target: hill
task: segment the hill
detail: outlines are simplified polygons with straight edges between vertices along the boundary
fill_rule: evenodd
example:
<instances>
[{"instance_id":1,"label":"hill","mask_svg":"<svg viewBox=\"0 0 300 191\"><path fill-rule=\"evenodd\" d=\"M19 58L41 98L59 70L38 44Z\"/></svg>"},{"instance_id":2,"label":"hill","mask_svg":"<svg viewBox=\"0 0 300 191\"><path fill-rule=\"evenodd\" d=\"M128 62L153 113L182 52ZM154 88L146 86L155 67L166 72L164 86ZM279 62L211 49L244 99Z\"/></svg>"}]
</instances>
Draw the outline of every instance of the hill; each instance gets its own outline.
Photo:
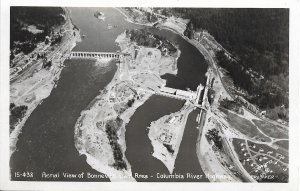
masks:
<instances>
[{"instance_id":1,"label":"hill","mask_svg":"<svg viewBox=\"0 0 300 191\"><path fill-rule=\"evenodd\" d=\"M223 51L217 53L216 58L220 66L227 70L229 75L237 89L241 89L246 92L245 98L252 103L257 105L261 110L267 110L267 114L270 118L288 120L288 107L289 61L289 9L244 9L240 8L234 9L222 8L212 9L180 8L168 9L168 13L182 18L191 19L184 34L190 38L193 38L194 32L204 30L208 31L224 48L232 54L236 61L232 61L225 56Z\"/></svg>"},{"instance_id":2,"label":"hill","mask_svg":"<svg viewBox=\"0 0 300 191\"><path fill-rule=\"evenodd\" d=\"M65 21L64 16L64 9L57 7L10 7L10 47L11 53L10 58L13 59L15 55L21 52L27 54L31 52L35 49L38 42L46 41L46 36L49 36L53 29L55 27L62 24Z\"/></svg>"}]
</instances>

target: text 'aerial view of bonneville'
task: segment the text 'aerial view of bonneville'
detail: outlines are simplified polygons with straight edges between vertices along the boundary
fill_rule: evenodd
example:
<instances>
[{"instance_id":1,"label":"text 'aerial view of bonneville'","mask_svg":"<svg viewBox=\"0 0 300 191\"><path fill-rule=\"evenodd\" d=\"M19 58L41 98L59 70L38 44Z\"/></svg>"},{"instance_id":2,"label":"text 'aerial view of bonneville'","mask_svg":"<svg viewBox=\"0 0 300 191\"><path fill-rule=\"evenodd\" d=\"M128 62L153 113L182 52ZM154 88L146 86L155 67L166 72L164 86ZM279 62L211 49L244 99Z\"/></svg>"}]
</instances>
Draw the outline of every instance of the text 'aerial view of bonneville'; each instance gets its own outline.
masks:
<instances>
[{"instance_id":1,"label":"text 'aerial view of bonneville'","mask_svg":"<svg viewBox=\"0 0 300 191\"><path fill-rule=\"evenodd\" d=\"M183 8L135 7L122 8L84 7L30 7L12 6L10 10L10 142L10 180L15 181L66 181L89 182L129 181L148 182L289 182L289 85L289 9L276 8Z\"/></svg>"}]
</instances>

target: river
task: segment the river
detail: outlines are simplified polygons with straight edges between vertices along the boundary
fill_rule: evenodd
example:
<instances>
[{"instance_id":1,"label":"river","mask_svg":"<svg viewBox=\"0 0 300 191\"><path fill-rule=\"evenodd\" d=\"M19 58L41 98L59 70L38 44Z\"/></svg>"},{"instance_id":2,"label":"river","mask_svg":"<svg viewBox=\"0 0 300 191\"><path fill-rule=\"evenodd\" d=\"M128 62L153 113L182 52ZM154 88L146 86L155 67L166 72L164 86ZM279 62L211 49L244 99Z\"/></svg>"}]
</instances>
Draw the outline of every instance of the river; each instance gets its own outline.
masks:
<instances>
[{"instance_id":1,"label":"river","mask_svg":"<svg viewBox=\"0 0 300 191\"><path fill-rule=\"evenodd\" d=\"M66 181L110 181L105 178L96 179L80 178L64 178L63 173L85 173L101 174L92 169L86 162L84 156L79 156L74 144L74 126L80 114L88 105L111 80L116 70L116 65L112 63L105 67L101 67L91 60L72 59L64 62L66 66L62 72L56 88L50 94L33 112L24 125L17 144L17 149L11 157L10 163L12 180ZM162 116L179 110L183 103L177 100L155 96L153 96L137 110L127 126L126 136L127 146L126 156L133 167L133 173L152 173L159 172L168 174L161 162L151 156L152 147L147 135L146 127L153 121ZM73 22L85 36L82 41L73 49L77 51L116 51L120 49L115 42L116 37L127 29L144 28L144 27L124 21L124 17L117 10L110 8L70 8ZM164 75L168 86L183 89L189 88L195 90L199 83L205 84L205 73L208 67L202 55L191 45L178 35L166 30L161 30L150 28L151 32L164 36L173 43L177 44L182 53L178 61L178 75ZM195 118L195 113L191 113L189 117L176 163L174 173L185 173L189 171L198 174L204 174L199 164L195 151L197 132ZM28 177L15 177L16 172L34 172L34 178ZM93 13L98 10L106 15L105 21L101 21L95 18ZM42 176L43 172L48 173L59 173L60 177L48 179ZM160 180L155 178L143 181L174 181L172 180ZM110 30L106 29L109 24L118 26ZM141 149L137 151L135 145L140 145ZM140 161L149 161L141 164ZM151 168L151 172L146 171Z\"/></svg>"}]
</instances>

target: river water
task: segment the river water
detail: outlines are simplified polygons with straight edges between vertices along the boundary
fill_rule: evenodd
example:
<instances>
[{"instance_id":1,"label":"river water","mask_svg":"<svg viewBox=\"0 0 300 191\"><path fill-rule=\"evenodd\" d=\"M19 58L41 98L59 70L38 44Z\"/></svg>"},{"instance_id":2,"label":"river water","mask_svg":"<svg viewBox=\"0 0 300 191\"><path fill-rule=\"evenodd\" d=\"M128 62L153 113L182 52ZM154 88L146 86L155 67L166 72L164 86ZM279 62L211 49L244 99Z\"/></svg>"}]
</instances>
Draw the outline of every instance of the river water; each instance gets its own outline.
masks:
<instances>
[{"instance_id":1,"label":"river water","mask_svg":"<svg viewBox=\"0 0 300 191\"><path fill-rule=\"evenodd\" d=\"M101 174L92 169L86 162L84 156L80 156L74 145L74 126L80 114L87 106L111 80L116 70L116 65L112 63L105 67L101 67L91 60L72 59L64 62L66 66L63 70L57 86L51 93L33 112L25 124L17 144L17 150L11 157L10 163L12 180L69 181L110 181L105 178L67 178L63 178L63 173L83 173ZM127 147L126 156L133 168L133 173L148 174L154 176L146 180L137 178L138 181L194 181L196 180L162 179L156 179L156 172L168 174L166 167L159 161L151 156L152 147L147 135L147 127L152 121L172 112L178 111L183 104L181 101L158 96L153 96L135 112L126 128L126 135ZM144 27L126 22L123 16L117 10L110 8L70 8L73 23L77 26L86 37L73 49L77 51L115 51L120 50L115 43L116 37L127 29L142 28ZM172 42L178 45L182 53L178 61L178 75L164 75L168 86L181 89L189 88L195 90L199 83L205 84L205 73L208 67L202 55L191 45L178 35L168 31L151 28L150 31L165 37ZM193 112L189 117L176 162L174 173L183 174L190 172L197 174L204 174L197 159L195 146L198 133L195 120L197 114ZM96 10L103 12L106 17L105 21L100 21L93 16ZM35 177L16 177L16 172L33 172ZM47 179L42 177L43 172L48 173L59 173L60 177ZM108 24L118 26L110 30L107 29Z\"/></svg>"}]
</instances>

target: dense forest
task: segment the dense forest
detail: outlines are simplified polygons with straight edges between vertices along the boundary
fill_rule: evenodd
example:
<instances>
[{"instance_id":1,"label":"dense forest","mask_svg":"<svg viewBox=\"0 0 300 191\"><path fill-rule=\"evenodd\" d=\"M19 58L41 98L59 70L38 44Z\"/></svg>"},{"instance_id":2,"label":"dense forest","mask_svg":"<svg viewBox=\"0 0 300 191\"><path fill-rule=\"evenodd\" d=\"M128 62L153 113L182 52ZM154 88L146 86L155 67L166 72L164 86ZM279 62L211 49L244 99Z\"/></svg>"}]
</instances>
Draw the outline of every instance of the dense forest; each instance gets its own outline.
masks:
<instances>
[{"instance_id":1,"label":"dense forest","mask_svg":"<svg viewBox=\"0 0 300 191\"><path fill-rule=\"evenodd\" d=\"M42 41L46 41L46 36L49 36L53 27L60 25L64 22L64 9L57 7L10 7L10 41L11 59L13 59L15 54L22 52L26 54L30 53L35 48L37 43ZM34 26L37 32L31 31L26 28L29 26Z\"/></svg>"},{"instance_id":2,"label":"dense forest","mask_svg":"<svg viewBox=\"0 0 300 191\"><path fill-rule=\"evenodd\" d=\"M148 47L157 48L162 51L162 55L164 55L169 54L167 55L174 54L177 50L177 48L169 41L164 37L163 37L153 34L147 30L145 29L141 29L137 30L131 29L133 30L126 30L126 35L129 36L130 36L130 40L136 42L138 46L144 46Z\"/></svg>"},{"instance_id":3,"label":"dense forest","mask_svg":"<svg viewBox=\"0 0 300 191\"><path fill-rule=\"evenodd\" d=\"M289 57L289 9L207 9L180 8L169 9L169 13L181 17L191 19L184 34L192 39L194 31L204 30L208 31L223 47L233 55L237 62L233 62L227 59L223 52L217 53L217 60L219 64L229 72L229 76L234 80L235 85L247 91L249 96L248 100L253 103L258 105L262 109L268 110L272 118L279 118L288 120L288 116L287 111L288 107ZM249 73L249 71L260 76L260 80ZM272 109L276 110L275 114Z\"/></svg>"},{"instance_id":4,"label":"dense forest","mask_svg":"<svg viewBox=\"0 0 300 191\"><path fill-rule=\"evenodd\" d=\"M126 163L123 159L123 154L121 150L121 147L118 142L118 137L117 132L121 125L122 125L123 121L121 118L117 117L117 119L115 120L111 120L107 121L106 126L106 131L109 142L113 150L113 154L115 162L113 166L117 168L118 169L127 169L127 167Z\"/></svg>"}]
</instances>

